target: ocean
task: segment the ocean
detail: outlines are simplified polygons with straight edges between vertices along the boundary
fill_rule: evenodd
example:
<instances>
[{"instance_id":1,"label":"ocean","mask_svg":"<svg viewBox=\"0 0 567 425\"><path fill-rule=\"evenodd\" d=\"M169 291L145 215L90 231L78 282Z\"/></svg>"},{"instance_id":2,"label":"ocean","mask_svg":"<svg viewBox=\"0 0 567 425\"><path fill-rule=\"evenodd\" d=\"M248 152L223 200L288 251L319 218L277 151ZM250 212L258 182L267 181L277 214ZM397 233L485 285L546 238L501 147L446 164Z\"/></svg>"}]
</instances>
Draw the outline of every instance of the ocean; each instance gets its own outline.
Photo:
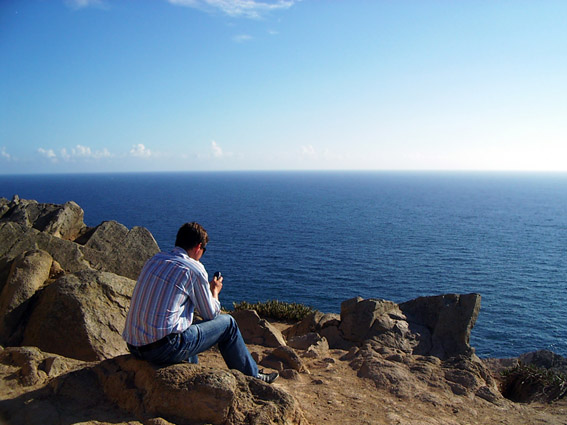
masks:
<instances>
[{"instance_id":1,"label":"ocean","mask_svg":"<svg viewBox=\"0 0 567 425\"><path fill-rule=\"evenodd\" d=\"M151 231L162 250L172 249L178 227L186 221L199 221L209 233L210 241L202 261L210 274L219 269L225 277L221 300L226 307L243 300L254 302L275 299L306 304L324 312L340 312L340 302L357 296L403 302L417 297L451 293L479 293L482 297L481 312L471 335L471 343L480 357L514 357L526 352L545 348L567 357L567 174L540 173L374 172L298 172L202 172L168 173L0 176L0 196L10 199L13 195L48 203L76 202L85 210L85 224L95 226L106 220L115 220L129 227L143 226Z\"/></svg>"}]
</instances>

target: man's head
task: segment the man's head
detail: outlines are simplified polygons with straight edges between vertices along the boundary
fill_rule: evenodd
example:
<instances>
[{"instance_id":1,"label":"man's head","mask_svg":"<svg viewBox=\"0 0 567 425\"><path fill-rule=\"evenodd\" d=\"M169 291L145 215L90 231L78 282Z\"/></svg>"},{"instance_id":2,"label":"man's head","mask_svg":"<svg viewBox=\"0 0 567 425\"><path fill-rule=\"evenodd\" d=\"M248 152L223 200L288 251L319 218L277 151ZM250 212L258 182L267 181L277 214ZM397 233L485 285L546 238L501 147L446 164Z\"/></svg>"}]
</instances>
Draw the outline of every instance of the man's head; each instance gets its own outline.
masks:
<instances>
[{"instance_id":1,"label":"man's head","mask_svg":"<svg viewBox=\"0 0 567 425\"><path fill-rule=\"evenodd\" d=\"M194 222L183 224L178 231L176 239L175 246L180 247L188 251L196 247L200 244L204 251L204 249L209 240L208 235L204 228L199 224Z\"/></svg>"}]
</instances>

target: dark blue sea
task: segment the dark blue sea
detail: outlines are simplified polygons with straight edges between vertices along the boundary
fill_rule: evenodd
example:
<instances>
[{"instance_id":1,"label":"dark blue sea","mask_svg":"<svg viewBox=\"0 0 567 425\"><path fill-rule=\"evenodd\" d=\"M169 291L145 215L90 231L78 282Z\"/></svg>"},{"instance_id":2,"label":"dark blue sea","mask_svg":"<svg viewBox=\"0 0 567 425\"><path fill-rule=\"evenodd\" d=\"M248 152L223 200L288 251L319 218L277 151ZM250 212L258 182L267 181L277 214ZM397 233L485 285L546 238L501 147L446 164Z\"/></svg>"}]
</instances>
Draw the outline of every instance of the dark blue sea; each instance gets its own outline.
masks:
<instances>
[{"instance_id":1,"label":"dark blue sea","mask_svg":"<svg viewBox=\"0 0 567 425\"><path fill-rule=\"evenodd\" d=\"M86 225L94 226L106 220L115 220L129 227L144 226L152 232L162 250L171 250L178 227L186 221L199 221L207 230L211 239L202 261L210 273L220 269L225 277L221 300L226 307L243 300L253 302L273 299L307 304L325 312L340 312L340 302L353 297L380 298L400 302L423 296L451 293L478 293L482 295L481 312L471 336L471 343L480 357L510 357L538 349L548 349L567 356L567 174L355 172L212 172L208 173L184 173L0 176L0 196L10 198L16 193L22 198L51 203L77 202L84 210Z\"/></svg>"}]
</instances>

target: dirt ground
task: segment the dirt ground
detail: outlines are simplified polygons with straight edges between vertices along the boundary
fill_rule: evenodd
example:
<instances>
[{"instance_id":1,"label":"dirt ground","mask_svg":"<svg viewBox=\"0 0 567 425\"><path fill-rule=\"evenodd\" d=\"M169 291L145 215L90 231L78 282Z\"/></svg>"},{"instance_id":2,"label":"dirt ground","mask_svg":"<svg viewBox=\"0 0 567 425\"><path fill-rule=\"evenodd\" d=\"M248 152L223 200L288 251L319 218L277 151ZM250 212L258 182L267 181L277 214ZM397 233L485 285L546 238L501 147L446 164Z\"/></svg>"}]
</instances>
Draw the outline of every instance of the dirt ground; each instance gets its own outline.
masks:
<instances>
[{"instance_id":1,"label":"dirt ground","mask_svg":"<svg viewBox=\"0 0 567 425\"><path fill-rule=\"evenodd\" d=\"M567 398L551 404L532 403L528 404L513 403L504 399L496 405L475 396L448 396L431 388L431 393L400 398L383 389L377 389L373 381L358 377L347 361L340 360L347 352L340 350L330 350L324 356L317 358L301 357L308 372L296 373L278 378L272 385L283 389L296 399L310 425L344 425L383 425L413 424L426 425L480 424L535 425L567 425ZM141 424L127 413L110 406L100 406L89 411L74 412L73 416L64 418L64 424L100 425L105 424ZM34 389L15 386L15 370L3 370L0 382L0 399L7 400ZM204 366L226 368L220 353L213 349L200 355L200 363ZM261 357L269 353L273 349L249 344L250 351ZM42 403L32 405L34 410L43 409ZM47 423L41 420L32 423L42 424ZM7 425L0 418L0 425ZM44 410L39 415L46 415Z\"/></svg>"},{"instance_id":2,"label":"dirt ground","mask_svg":"<svg viewBox=\"0 0 567 425\"><path fill-rule=\"evenodd\" d=\"M329 355L323 358L313 359L301 357L309 372L299 374L290 379L280 378L272 384L283 389L295 397L310 424L341 425L400 425L413 424L417 425L488 424L504 424L509 425L532 424L567 425L567 398L551 404L534 403L526 404L514 403L504 399L499 406L477 397L454 396L448 400L445 396L443 404L437 401L440 397L421 397L402 399L395 396L386 391L377 389L371 380L358 377L355 370L350 367L348 361L339 360L347 352L340 350L330 350ZM218 352L211 350L200 357L200 362L205 366L225 367L222 358ZM264 347L249 345L251 352L261 355L271 350ZM284 324L274 324L281 329L285 328Z\"/></svg>"}]
</instances>

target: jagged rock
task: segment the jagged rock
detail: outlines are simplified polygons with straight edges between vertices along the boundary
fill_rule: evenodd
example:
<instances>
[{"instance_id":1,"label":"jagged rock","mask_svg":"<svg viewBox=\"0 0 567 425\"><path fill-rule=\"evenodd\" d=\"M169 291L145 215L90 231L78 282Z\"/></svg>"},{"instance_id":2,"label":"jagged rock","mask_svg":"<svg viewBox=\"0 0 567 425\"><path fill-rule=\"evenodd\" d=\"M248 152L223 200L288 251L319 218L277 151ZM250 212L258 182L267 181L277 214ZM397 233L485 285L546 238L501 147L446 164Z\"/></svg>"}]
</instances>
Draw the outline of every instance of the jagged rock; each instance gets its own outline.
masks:
<instances>
[{"instance_id":1,"label":"jagged rock","mask_svg":"<svg viewBox=\"0 0 567 425\"><path fill-rule=\"evenodd\" d=\"M306 317L301 321L290 327L285 331L285 335L288 340L300 336L313 332L317 333L326 339L330 348L349 349L352 345L352 343L344 339L342 334L339 329L340 322L340 316L337 314L315 311Z\"/></svg>"},{"instance_id":2,"label":"jagged rock","mask_svg":"<svg viewBox=\"0 0 567 425\"><path fill-rule=\"evenodd\" d=\"M285 346L283 347L279 347L275 349L266 357L261 361L261 365L281 371L285 369L292 369L301 372L309 372L296 352L291 347Z\"/></svg>"},{"instance_id":3,"label":"jagged rock","mask_svg":"<svg viewBox=\"0 0 567 425\"><path fill-rule=\"evenodd\" d=\"M49 275L53 261L51 257L47 252L40 250L33 250L22 254L14 260L6 283L0 294L0 342L4 344L10 344L10 339L16 332L18 326L24 322L24 319L28 313L27 309L32 296L43 286ZM15 339L21 338L21 335L15 335ZM23 329L24 328L20 328L20 333Z\"/></svg>"},{"instance_id":4,"label":"jagged rock","mask_svg":"<svg viewBox=\"0 0 567 425\"><path fill-rule=\"evenodd\" d=\"M311 332L304 335L297 336L292 338L288 340L288 345L295 349L306 350L310 348L311 346L316 345L322 341L322 337L318 334L314 332Z\"/></svg>"},{"instance_id":5,"label":"jagged rock","mask_svg":"<svg viewBox=\"0 0 567 425\"><path fill-rule=\"evenodd\" d=\"M233 425L247 423L260 425L277 424L301 425L307 423L295 400L286 392L235 371L208 368L197 365L183 364L160 368L126 355L93 364L63 363L69 366L67 370L51 376L43 370L46 360L54 357L35 349L11 348L0 354L0 363L17 369L16 376L32 376L30 372L22 373L22 369L40 372L32 385L48 384L35 391L17 398L0 400L1 418L12 425L47 425L65 423L100 423L95 418L105 423L172 424L182 425L199 423ZM89 416L93 410L97 408L97 417ZM68 361L61 357L61 362Z\"/></svg>"},{"instance_id":6,"label":"jagged rock","mask_svg":"<svg viewBox=\"0 0 567 425\"><path fill-rule=\"evenodd\" d=\"M47 251L61 266L64 270L71 273L86 269L92 269L110 272L136 280L145 261L159 251L156 241L147 229L140 227L135 227L129 230L124 226L114 221L105 222L95 228L87 229L83 222L83 212L77 204L69 202L62 206L50 204L39 204L35 201L16 200L9 203L10 209L0 218L0 284L4 281L7 267L12 260L23 252L38 248Z\"/></svg>"},{"instance_id":7,"label":"jagged rock","mask_svg":"<svg viewBox=\"0 0 567 425\"><path fill-rule=\"evenodd\" d=\"M86 270L77 273L65 275L46 287L39 296L37 304L32 313L24 333L23 345L33 345L50 352L73 358L89 361L103 359L126 353L126 347L120 335L124 325L130 298L135 282L128 278L104 272Z\"/></svg>"},{"instance_id":8,"label":"jagged rock","mask_svg":"<svg viewBox=\"0 0 567 425\"><path fill-rule=\"evenodd\" d=\"M523 364L531 365L567 375L567 359L548 350L539 350L537 351L523 354L518 357L518 361Z\"/></svg>"},{"instance_id":9,"label":"jagged rock","mask_svg":"<svg viewBox=\"0 0 567 425\"><path fill-rule=\"evenodd\" d=\"M108 221L102 223L81 237L78 242L84 243L81 249L85 258L93 269L107 271L136 280L140 271L147 259L159 252L159 248L155 240L149 231L142 227L134 227L130 230L123 225L114 221Z\"/></svg>"},{"instance_id":10,"label":"jagged rock","mask_svg":"<svg viewBox=\"0 0 567 425\"><path fill-rule=\"evenodd\" d=\"M393 320L388 317L388 313L402 315L397 305L391 301L372 299L363 299L359 297L342 302L341 305L341 323L339 328L345 339L358 343L361 343L377 333L389 330L394 326Z\"/></svg>"},{"instance_id":11,"label":"jagged rock","mask_svg":"<svg viewBox=\"0 0 567 425\"><path fill-rule=\"evenodd\" d=\"M436 388L448 396L452 394L462 396L478 396L493 403L499 403L502 399L498 390L497 385L490 372L478 358L469 358L465 356L454 357L445 361L433 356L420 356L410 355L385 348L375 341L368 341L359 349L345 358L352 358L350 364L360 377L371 379L375 384L377 388L385 389L397 396L406 399L420 393L426 393L429 388Z\"/></svg>"},{"instance_id":12,"label":"jagged rock","mask_svg":"<svg viewBox=\"0 0 567 425\"><path fill-rule=\"evenodd\" d=\"M359 297L345 301L341 305L341 321L339 330L343 339L360 346L364 342L370 339L380 342L384 346L410 353L417 344L416 335L409 330L409 326L404 315L397 304L390 301L375 299L366 300ZM329 334L330 341L337 337ZM329 346L334 347L334 340ZM340 348L349 348L344 346Z\"/></svg>"},{"instance_id":13,"label":"jagged rock","mask_svg":"<svg viewBox=\"0 0 567 425\"><path fill-rule=\"evenodd\" d=\"M304 318L304 319L288 328L285 332L286 339L290 339L296 336L300 336L312 332L316 332L320 333L321 330L330 327L338 327L340 323L340 315L329 313L323 313L319 311L315 311Z\"/></svg>"},{"instance_id":14,"label":"jagged rock","mask_svg":"<svg viewBox=\"0 0 567 425\"><path fill-rule=\"evenodd\" d=\"M83 221L84 212L75 202L71 201L62 205L52 204L41 204L34 200L21 200L16 195L8 205L8 210L4 212L0 218L0 221L9 221L17 223L27 227L36 229L62 239L71 240L75 239L86 227Z\"/></svg>"},{"instance_id":15,"label":"jagged rock","mask_svg":"<svg viewBox=\"0 0 567 425\"><path fill-rule=\"evenodd\" d=\"M304 356L311 358L324 357L328 353L329 347L328 342L326 338L321 336L317 333L312 332L305 335L295 337L288 341L288 345L294 349L305 350Z\"/></svg>"},{"instance_id":16,"label":"jagged rock","mask_svg":"<svg viewBox=\"0 0 567 425\"><path fill-rule=\"evenodd\" d=\"M289 339L315 331L327 339L330 348L348 349L353 345L360 345L371 339L385 346L408 353L423 355L433 355L443 359L459 355L473 356L474 350L469 346L470 333L478 315L480 307L480 295L476 294L463 295L450 294L438 296L423 297L397 305L391 301L376 299L363 299L359 297L344 301L341 305L340 319L318 312L313 313L286 331L286 337Z\"/></svg>"},{"instance_id":17,"label":"jagged rock","mask_svg":"<svg viewBox=\"0 0 567 425\"><path fill-rule=\"evenodd\" d=\"M474 351L469 344L471 331L479 314L481 298L479 294L469 294L463 295L451 294L437 296L421 297L398 305L409 322L409 328L419 335L419 345L414 349L414 354L433 355L443 359L461 355L473 356Z\"/></svg>"},{"instance_id":18,"label":"jagged rock","mask_svg":"<svg viewBox=\"0 0 567 425\"><path fill-rule=\"evenodd\" d=\"M9 202L10 202L7 198L1 197L0 198L0 220L4 214L10 209L9 206Z\"/></svg>"},{"instance_id":19,"label":"jagged rock","mask_svg":"<svg viewBox=\"0 0 567 425\"><path fill-rule=\"evenodd\" d=\"M246 343L251 344L262 345L268 347L278 347L285 346L286 343L280 331L263 318L262 320L255 310L239 310L231 312L231 314L237 322L242 335Z\"/></svg>"},{"instance_id":20,"label":"jagged rock","mask_svg":"<svg viewBox=\"0 0 567 425\"><path fill-rule=\"evenodd\" d=\"M85 259L81 250L81 246L73 242L59 238L32 228L26 227L20 224L8 221L0 224L0 257L4 266L9 264L19 255L25 252L35 249L40 249L49 253L53 259L57 261L65 271L74 272L90 268L90 263Z\"/></svg>"},{"instance_id":21,"label":"jagged rock","mask_svg":"<svg viewBox=\"0 0 567 425\"><path fill-rule=\"evenodd\" d=\"M294 399L287 393L254 378L248 377L237 371L206 368L198 365L180 364L161 368L157 368L144 361L137 360L130 356L123 356L100 363L95 370L107 398L122 408L139 416L161 417L176 424L194 423L231 424L251 423L258 424L299 424L305 421Z\"/></svg>"},{"instance_id":22,"label":"jagged rock","mask_svg":"<svg viewBox=\"0 0 567 425\"><path fill-rule=\"evenodd\" d=\"M85 364L79 360L71 359L48 353L42 351L36 347L8 347L0 352L0 364L13 367L18 371L15 376L21 385L26 386L32 386L44 383L53 378L69 371L77 368Z\"/></svg>"}]
</instances>

